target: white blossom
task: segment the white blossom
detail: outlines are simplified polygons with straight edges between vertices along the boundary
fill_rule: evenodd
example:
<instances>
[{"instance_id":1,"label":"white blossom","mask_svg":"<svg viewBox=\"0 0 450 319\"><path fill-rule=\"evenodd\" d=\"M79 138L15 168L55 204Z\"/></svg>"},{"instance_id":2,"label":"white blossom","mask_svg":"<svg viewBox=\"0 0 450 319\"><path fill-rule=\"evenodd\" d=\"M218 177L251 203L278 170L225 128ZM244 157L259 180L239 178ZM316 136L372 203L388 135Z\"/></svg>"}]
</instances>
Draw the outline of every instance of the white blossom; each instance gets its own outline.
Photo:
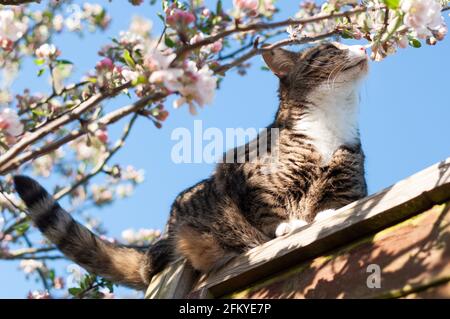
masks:
<instances>
[{"instance_id":1,"label":"white blossom","mask_svg":"<svg viewBox=\"0 0 450 319\"><path fill-rule=\"evenodd\" d=\"M152 29L152 22L149 20L139 16L133 16L132 19L129 29L129 32L139 35L143 37L149 35Z\"/></svg>"},{"instance_id":2,"label":"white blossom","mask_svg":"<svg viewBox=\"0 0 450 319\"><path fill-rule=\"evenodd\" d=\"M35 291L30 291L27 297L29 299L49 299L50 297L50 295L48 291L44 291L34 290Z\"/></svg>"},{"instance_id":3,"label":"white blossom","mask_svg":"<svg viewBox=\"0 0 450 319\"><path fill-rule=\"evenodd\" d=\"M0 12L0 39L8 39L14 42L23 36L27 29L28 25L25 19L19 21L15 16L14 11L6 9L2 9Z\"/></svg>"},{"instance_id":4,"label":"white blossom","mask_svg":"<svg viewBox=\"0 0 450 319\"><path fill-rule=\"evenodd\" d=\"M20 135L23 131L23 124L21 123L19 118L16 112L10 108L4 108L0 110L0 131L1 131L9 135L14 137Z\"/></svg>"},{"instance_id":5,"label":"white blossom","mask_svg":"<svg viewBox=\"0 0 450 319\"><path fill-rule=\"evenodd\" d=\"M123 185L118 185L116 189L116 193L118 197L123 198L131 196L133 192L133 186L130 184L121 184Z\"/></svg>"},{"instance_id":6,"label":"white blossom","mask_svg":"<svg viewBox=\"0 0 450 319\"><path fill-rule=\"evenodd\" d=\"M401 0L401 10L405 12L404 20L404 24L409 27L415 30L419 38L424 38L431 35L430 29L433 30L437 30L445 24L443 18L441 14L441 5L438 1L434 0Z\"/></svg>"},{"instance_id":7,"label":"white blossom","mask_svg":"<svg viewBox=\"0 0 450 319\"><path fill-rule=\"evenodd\" d=\"M152 241L160 236L160 231L151 229L144 229L142 228L136 231L136 230L130 228L123 231L122 231L121 235L123 239L123 240L129 244L143 244L148 243Z\"/></svg>"},{"instance_id":8,"label":"white blossom","mask_svg":"<svg viewBox=\"0 0 450 319\"><path fill-rule=\"evenodd\" d=\"M44 44L42 44L35 52L36 56L40 58L48 58L55 55L57 51L55 45L46 43Z\"/></svg>"},{"instance_id":9,"label":"white blossom","mask_svg":"<svg viewBox=\"0 0 450 319\"><path fill-rule=\"evenodd\" d=\"M63 29L64 25L64 17L61 15L55 15L52 21L53 27L57 32L61 31Z\"/></svg>"},{"instance_id":10,"label":"white blossom","mask_svg":"<svg viewBox=\"0 0 450 319\"><path fill-rule=\"evenodd\" d=\"M43 262L31 259L27 259L25 260L21 260L20 265L20 267L25 274L30 274L39 269L43 269L44 267L44 266Z\"/></svg>"},{"instance_id":11,"label":"white blossom","mask_svg":"<svg viewBox=\"0 0 450 319\"><path fill-rule=\"evenodd\" d=\"M69 274L69 276L67 276L66 281L68 287L73 287L78 285L86 273L82 268L75 264L71 264L67 266L66 270Z\"/></svg>"}]
</instances>

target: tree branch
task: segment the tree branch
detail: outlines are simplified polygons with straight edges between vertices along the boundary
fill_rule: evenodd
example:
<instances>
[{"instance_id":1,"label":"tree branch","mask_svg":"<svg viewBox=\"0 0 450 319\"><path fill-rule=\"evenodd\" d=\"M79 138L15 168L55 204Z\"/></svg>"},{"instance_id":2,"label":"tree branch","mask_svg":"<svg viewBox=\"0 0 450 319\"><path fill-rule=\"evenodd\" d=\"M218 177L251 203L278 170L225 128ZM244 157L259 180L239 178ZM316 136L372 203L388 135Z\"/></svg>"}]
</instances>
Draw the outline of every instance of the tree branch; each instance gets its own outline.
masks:
<instances>
[{"instance_id":1,"label":"tree branch","mask_svg":"<svg viewBox=\"0 0 450 319\"><path fill-rule=\"evenodd\" d=\"M39 3L42 1L40 0L0 0L0 5L20 5L32 3Z\"/></svg>"},{"instance_id":2,"label":"tree branch","mask_svg":"<svg viewBox=\"0 0 450 319\"><path fill-rule=\"evenodd\" d=\"M0 158L0 171L4 171L4 166L13 159L26 148L47 135L53 132L60 127L80 118L80 116L93 108L103 101L116 95L130 86L129 82L118 87L107 93L98 93L89 98L72 111L48 123L37 130L25 136L20 140L4 154Z\"/></svg>"},{"instance_id":3,"label":"tree branch","mask_svg":"<svg viewBox=\"0 0 450 319\"><path fill-rule=\"evenodd\" d=\"M48 144L40 148L24 152L3 163L0 161L2 165L0 168L0 174L5 174L26 162L53 151L73 140L86 134L90 130L81 129L77 129L72 131L63 137L56 141ZM150 103L157 102L168 95L161 93L155 93L155 94L144 97L134 103L111 112L98 120L88 125L88 128L94 126L104 126L112 124L118 121L124 117L140 110Z\"/></svg>"},{"instance_id":4,"label":"tree branch","mask_svg":"<svg viewBox=\"0 0 450 319\"><path fill-rule=\"evenodd\" d=\"M252 31L257 31L273 29L281 27L285 27L293 25L301 25L308 24L328 19L343 17L360 13L367 11L371 11L378 10L386 7L384 6L369 8L359 7L343 12L335 12L330 14L320 15L303 19L297 20L291 18L277 22L267 23L254 23L244 26L235 25L234 27L228 29L206 38L193 44L184 46L177 50L175 61L186 53L199 48L213 43L221 39L236 33Z\"/></svg>"},{"instance_id":5,"label":"tree branch","mask_svg":"<svg viewBox=\"0 0 450 319\"><path fill-rule=\"evenodd\" d=\"M260 48L256 47L251 50L230 63L223 65L219 67L214 71L217 73L222 74L228 71L228 70L241 64L253 57L264 52L270 51L280 47L298 44L304 44L310 42L316 41L331 37L335 35L339 34L339 30L333 30L333 31L320 35L313 37L304 37L300 39L287 39L281 40L270 45Z\"/></svg>"}]
</instances>

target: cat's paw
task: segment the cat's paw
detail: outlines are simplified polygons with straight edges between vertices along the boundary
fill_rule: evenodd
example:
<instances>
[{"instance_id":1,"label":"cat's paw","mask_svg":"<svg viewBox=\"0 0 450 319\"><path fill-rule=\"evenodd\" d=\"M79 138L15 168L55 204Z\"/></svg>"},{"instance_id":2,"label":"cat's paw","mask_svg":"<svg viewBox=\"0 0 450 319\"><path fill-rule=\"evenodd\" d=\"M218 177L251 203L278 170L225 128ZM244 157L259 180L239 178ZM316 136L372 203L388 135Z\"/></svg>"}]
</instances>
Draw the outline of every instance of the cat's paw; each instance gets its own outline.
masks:
<instances>
[{"instance_id":1,"label":"cat's paw","mask_svg":"<svg viewBox=\"0 0 450 319\"><path fill-rule=\"evenodd\" d=\"M288 222L284 222L280 223L276 229L275 233L276 237L280 237L284 235L288 234L295 230L309 224L305 221L297 219L293 219Z\"/></svg>"},{"instance_id":2,"label":"cat's paw","mask_svg":"<svg viewBox=\"0 0 450 319\"><path fill-rule=\"evenodd\" d=\"M321 221L327 219L335 214L336 210L334 209L328 209L323 211L322 211L318 213L317 214L314 220L315 221Z\"/></svg>"}]
</instances>

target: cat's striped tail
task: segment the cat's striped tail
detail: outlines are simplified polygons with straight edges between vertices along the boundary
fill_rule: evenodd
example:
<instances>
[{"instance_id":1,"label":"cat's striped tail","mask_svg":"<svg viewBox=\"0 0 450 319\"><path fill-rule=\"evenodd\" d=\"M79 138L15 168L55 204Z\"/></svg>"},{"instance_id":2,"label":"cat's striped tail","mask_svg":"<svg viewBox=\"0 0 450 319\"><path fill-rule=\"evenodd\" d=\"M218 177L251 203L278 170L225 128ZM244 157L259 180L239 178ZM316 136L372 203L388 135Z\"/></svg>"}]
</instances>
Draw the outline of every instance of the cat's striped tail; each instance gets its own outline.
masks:
<instances>
[{"instance_id":1,"label":"cat's striped tail","mask_svg":"<svg viewBox=\"0 0 450 319\"><path fill-rule=\"evenodd\" d=\"M118 246L103 240L98 237L85 227L74 220L52 197L39 183L28 177L19 175L14 177L14 182L16 190L27 206L30 216L35 224L46 237L52 242L69 258L90 272L99 275L116 283L126 285L138 289L145 289L148 285L150 269L148 256L144 253L137 250Z\"/></svg>"}]
</instances>

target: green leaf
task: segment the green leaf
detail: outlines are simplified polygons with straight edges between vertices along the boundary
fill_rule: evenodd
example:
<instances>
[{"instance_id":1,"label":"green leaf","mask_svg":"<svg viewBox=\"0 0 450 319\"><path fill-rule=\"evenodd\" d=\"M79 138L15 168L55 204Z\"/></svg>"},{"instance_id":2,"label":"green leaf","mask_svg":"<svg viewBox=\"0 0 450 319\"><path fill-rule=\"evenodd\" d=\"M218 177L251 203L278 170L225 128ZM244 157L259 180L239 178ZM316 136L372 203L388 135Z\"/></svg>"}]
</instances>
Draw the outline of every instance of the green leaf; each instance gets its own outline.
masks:
<instances>
[{"instance_id":1,"label":"green leaf","mask_svg":"<svg viewBox=\"0 0 450 319\"><path fill-rule=\"evenodd\" d=\"M353 37L352 33L347 30L344 29L341 33L342 38L347 39L352 39Z\"/></svg>"},{"instance_id":2,"label":"green leaf","mask_svg":"<svg viewBox=\"0 0 450 319\"><path fill-rule=\"evenodd\" d=\"M55 272L52 268L52 270L50 270L48 275L49 279L53 282L55 278Z\"/></svg>"},{"instance_id":3,"label":"green leaf","mask_svg":"<svg viewBox=\"0 0 450 319\"><path fill-rule=\"evenodd\" d=\"M270 69L266 66L261 66L261 70L266 71L270 71Z\"/></svg>"},{"instance_id":4,"label":"green leaf","mask_svg":"<svg viewBox=\"0 0 450 319\"><path fill-rule=\"evenodd\" d=\"M30 226L28 222L24 222L22 223L21 223L15 226L14 229L17 231L18 235L22 235L23 234L28 230Z\"/></svg>"},{"instance_id":5,"label":"green leaf","mask_svg":"<svg viewBox=\"0 0 450 319\"><path fill-rule=\"evenodd\" d=\"M43 117L49 115L46 112L41 109L34 108L36 109L32 109L31 111L34 115L38 116L42 116Z\"/></svg>"},{"instance_id":6,"label":"green leaf","mask_svg":"<svg viewBox=\"0 0 450 319\"><path fill-rule=\"evenodd\" d=\"M76 296L83 290L80 288L72 287L74 288L69 288L68 291L71 295Z\"/></svg>"},{"instance_id":7,"label":"green leaf","mask_svg":"<svg viewBox=\"0 0 450 319\"><path fill-rule=\"evenodd\" d=\"M409 41L409 45L415 48L420 48L422 45L420 41L419 40L414 38L410 38Z\"/></svg>"},{"instance_id":8,"label":"green leaf","mask_svg":"<svg viewBox=\"0 0 450 319\"><path fill-rule=\"evenodd\" d=\"M222 13L223 9L223 7L222 0L218 0L216 8L216 14L219 15Z\"/></svg>"},{"instance_id":9,"label":"green leaf","mask_svg":"<svg viewBox=\"0 0 450 319\"><path fill-rule=\"evenodd\" d=\"M396 9L398 8L400 4L400 0L383 0L383 1L389 9Z\"/></svg>"},{"instance_id":10,"label":"green leaf","mask_svg":"<svg viewBox=\"0 0 450 319\"><path fill-rule=\"evenodd\" d=\"M130 52L128 50L124 50L123 57L123 58L128 66L132 67L133 68L134 68L136 64L135 63L132 57L131 56Z\"/></svg>"},{"instance_id":11,"label":"green leaf","mask_svg":"<svg viewBox=\"0 0 450 319\"><path fill-rule=\"evenodd\" d=\"M41 69L37 72L37 76L39 77L42 76L46 69L43 68Z\"/></svg>"},{"instance_id":12,"label":"green leaf","mask_svg":"<svg viewBox=\"0 0 450 319\"><path fill-rule=\"evenodd\" d=\"M166 34L164 41L165 39L165 45L170 48L173 48L175 46L175 42L168 36Z\"/></svg>"},{"instance_id":13,"label":"green leaf","mask_svg":"<svg viewBox=\"0 0 450 319\"><path fill-rule=\"evenodd\" d=\"M163 14L159 12L158 11L157 16L163 21L161 22L165 23L165 19Z\"/></svg>"},{"instance_id":14,"label":"green leaf","mask_svg":"<svg viewBox=\"0 0 450 319\"><path fill-rule=\"evenodd\" d=\"M40 66L44 64L45 63L45 59L35 59L34 62L36 65Z\"/></svg>"},{"instance_id":15,"label":"green leaf","mask_svg":"<svg viewBox=\"0 0 450 319\"><path fill-rule=\"evenodd\" d=\"M70 61L68 60L58 60L55 62L59 65L72 65L74 64Z\"/></svg>"},{"instance_id":16,"label":"green leaf","mask_svg":"<svg viewBox=\"0 0 450 319\"><path fill-rule=\"evenodd\" d=\"M135 86L141 84L147 83L147 78L145 76L141 75L139 75L137 79L133 80L132 85Z\"/></svg>"}]
</instances>

